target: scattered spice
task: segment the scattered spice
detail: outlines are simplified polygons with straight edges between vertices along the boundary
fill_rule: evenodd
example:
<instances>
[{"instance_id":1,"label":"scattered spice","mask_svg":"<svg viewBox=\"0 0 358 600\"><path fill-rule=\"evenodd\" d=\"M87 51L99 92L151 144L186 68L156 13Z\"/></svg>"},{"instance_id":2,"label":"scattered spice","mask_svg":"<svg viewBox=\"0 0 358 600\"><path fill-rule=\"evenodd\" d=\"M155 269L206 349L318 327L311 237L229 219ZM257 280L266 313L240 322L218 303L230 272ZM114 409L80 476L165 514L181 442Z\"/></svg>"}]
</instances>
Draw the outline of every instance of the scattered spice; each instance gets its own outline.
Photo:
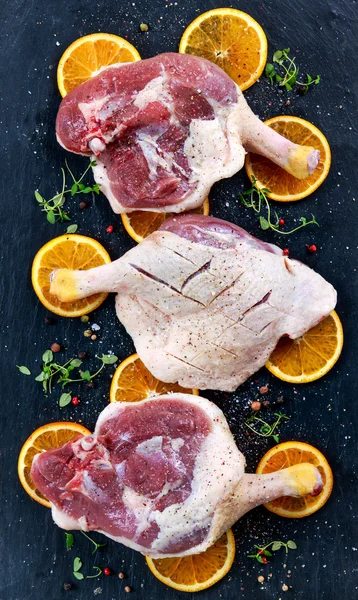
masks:
<instances>
[{"instance_id":1,"label":"scattered spice","mask_svg":"<svg viewBox=\"0 0 358 600\"><path fill-rule=\"evenodd\" d=\"M146 32L150 29L149 28L148 24L144 23L141 23L139 27L141 32Z\"/></svg>"},{"instance_id":2,"label":"scattered spice","mask_svg":"<svg viewBox=\"0 0 358 600\"><path fill-rule=\"evenodd\" d=\"M264 576L260 575L259 577L258 575L258 581L259 583L263 583L265 580Z\"/></svg>"},{"instance_id":3,"label":"scattered spice","mask_svg":"<svg viewBox=\"0 0 358 600\"><path fill-rule=\"evenodd\" d=\"M65 582L63 585L63 589L66 591L70 591L72 588L72 584L69 582Z\"/></svg>"},{"instance_id":4,"label":"scattered spice","mask_svg":"<svg viewBox=\"0 0 358 600\"><path fill-rule=\"evenodd\" d=\"M76 396L75 395L72 399L72 401L71 401L74 406L76 406L80 404L80 399Z\"/></svg>"},{"instance_id":5,"label":"scattered spice","mask_svg":"<svg viewBox=\"0 0 358 600\"><path fill-rule=\"evenodd\" d=\"M88 353L84 351L80 351L77 356L81 361L86 360L84 359L88 358Z\"/></svg>"},{"instance_id":6,"label":"scattered spice","mask_svg":"<svg viewBox=\"0 0 358 600\"><path fill-rule=\"evenodd\" d=\"M270 403L271 404L269 400L264 400L262 404L265 409L266 407L266 409L270 407Z\"/></svg>"},{"instance_id":7,"label":"scattered spice","mask_svg":"<svg viewBox=\"0 0 358 600\"><path fill-rule=\"evenodd\" d=\"M103 573L106 577L107 576L111 575L112 572L110 568L108 567L107 567L103 569Z\"/></svg>"},{"instance_id":8,"label":"scattered spice","mask_svg":"<svg viewBox=\"0 0 358 600\"><path fill-rule=\"evenodd\" d=\"M81 201L79 204L79 208L82 210L84 210L88 207L88 203L85 201Z\"/></svg>"},{"instance_id":9,"label":"scattered spice","mask_svg":"<svg viewBox=\"0 0 358 600\"><path fill-rule=\"evenodd\" d=\"M283 254L284 256L288 256L290 252L289 248L285 248L284 250L283 248Z\"/></svg>"},{"instance_id":10,"label":"scattered spice","mask_svg":"<svg viewBox=\"0 0 358 600\"><path fill-rule=\"evenodd\" d=\"M86 323L89 321L89 317L88 315L84 315L82 316L81 317L81 322Z\"/></svg>"},{"instance_id":11,"label":"scattered spice","mask_svg":"<svg viewBox=\"0 0 358 600\"><path fill-rule=\"evenodd\" d=\"M51 344L50 348L53 353L57 353L61 351L61 347L60 344L56 343L52 343L54 344Z\"/></svg>"},{"instance_id":12,"label":"scattered spice","mask_svg":"<svg viewBox=\"0 0 358 600\"><path fill-rule=\"evenodd\" d=\"M264 395L268 393L269 391L269 389L267 385L266 385L259 387L259 393L262 395Z\"/></svg>"},{"instance_id":13,"label":"scattered spice","mask_svg":"<svg viewBox=\"0 0 358 600\"><path fill-rule=\"evenodd\" d=\"M285 220L282 218L280 218L278 223L279 225L280 226L286 225L285 224Z\"/></svg>"},{"instance_id":14,"label":"scattered spice","mask_svg":"<svg viewBox=\"0 0 358 600\"><path fill-rule=\"evenodd\" d=\"M97 335L96 334L92 334L91 336L91 340L94 341L97 339Z\"/></svg>"},{"instance_id":15,"label":"scattered spice","mask_svg":"<svg viewBox=\"0 0 358 600\"><path fill-rule=\"evenodd\" d=\"M107 233L112 233L114 231L114 227L111 225L106 228Z\"/></svg>"},{"instance_id":16,"label":"scattered spice","mask_svg":"<svg viewBox=\"0 0 358 600\"><path fill-rule=\"evenodd\" d=\"M287 592L289 589L289 587L285 584L283 584L282 587L282 591Z\"/></svg>"},{"instance_id":17,"label":"scattered spice","mask_svg":"<svg viewBox=\"0 0 358 600\"><path fill-rule=\"evenodd\" d=\"M249 558L255 558L259 562L266 565L268 561L269 562L267 557L272 557L272 553L277 551L282 548L285 548L286 554L288 553L289 549L296 549L297 547L296 543L289 539L286 543L282 541L272 541L265 545L261 546L255 545L254 548L258 551L254 554L248 555ZM267 549L270 548L272 552L271 552Z\"/></svg>"},{"instance_id":18,"label":"scattered spice","mask_svg":"<svg viewBox=\"0 0 358 600\"><path fill-rule=\"evenodd\" d=\"M56 322L54 318L50 317L45 317L44 319L44 323L47 325L52 325L56 323L54 322Z\"/></svg>"},{"instance_id":19,"label":"scattered spice","mask_svg":"<svg viewBox=\"0 0 358 600\"><path fill-rule=\"evenodd\" d=\"M122 572L121 571L118 575L118 576L120 579L124 579L125 578L125 574Z\"/></svg>"},{"instance_id":20,"label":"scattered spice","mask_svg":"<svg viewBox=\"0 0 358 600\"><path fill-rule=\"evenodd\" d=\"M293 229L288 231L282 231L280 228L280 220L284 221L284 219L278 217L276 210L275 213L275 222L271 222L271 207L266 196L271 192L266 188L259 189L255 186L258 180L252 175L252 187L238 196L245 208L251 208L259 215L259 222L262 230L266 230L270 229L282 235L289 235L308 225L314 224L318 226L319 225L312 213L310 222L304 217L300 217L301 224ZM267 213L267 219L260 214L263 206L265 205Z\"/></svg>"},{"instance_id":21,"label":"scattered spice","mask_svg":"<svg viewBox=\"0 0 358 600\"><path fill-rule=\"evenodd\" d=\"M92 330L90 329L88 329L84 331L84 336L87 337L91 337L92 333Z\"/></svg>"},{"instance_id":22,"label":"scattered spice","mask_svg":"<svg viewBox=\"0 0 358 600\"><path fill-rule=\"evenodd\" d=\"M255 415L253 415L245 421L245 425L254 433L262 437L272 437L277 444L279 441L279 437L277 433L275 433L278 427L283 420L287 420L290 418L285 415L279 412L273 414L276 418L275 423L270 424L261 418ZM250 424L253 423L253 425Z\"/></svg>"},{"instance_id":23,"label":"scattered spice","mask_svg":"<svg viewBox=\"0 0 358 600\"><path fill-rule=\"evenodd\" d=\"M129 586L125 586L124 590L126 590L124 591L128 593L131 592L131 587Z\"/></svg>"},{"instance_id":24,"label":"scattered spice","mask_svg":"<svg viewBox=\"0 0 358 600\"><path fill-rule=\"evenodd\" d=\"M261 408L261 402L257 401L253 401L251 404L251 409L256 412L260 410Z\"/></svg>"},{"instance_id":25,"label":"scattered spice","mask_svg":"<svg viewBox=\"0 0 358 600\"><path fill-rule=\"evenodd\" d=\"M306 244L306 247L309 253L315 253L317 250L316 244L315 246L314 244L310 245Z\"/></svg>"}]
</instances>

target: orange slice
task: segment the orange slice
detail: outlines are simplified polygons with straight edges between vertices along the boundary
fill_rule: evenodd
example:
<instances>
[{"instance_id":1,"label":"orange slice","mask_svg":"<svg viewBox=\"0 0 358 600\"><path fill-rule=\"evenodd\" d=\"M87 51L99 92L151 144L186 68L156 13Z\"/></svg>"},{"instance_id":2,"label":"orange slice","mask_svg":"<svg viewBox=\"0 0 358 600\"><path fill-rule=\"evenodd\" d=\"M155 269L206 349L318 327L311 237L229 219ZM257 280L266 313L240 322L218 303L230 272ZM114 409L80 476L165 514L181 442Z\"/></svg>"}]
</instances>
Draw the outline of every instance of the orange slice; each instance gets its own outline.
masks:
<instances>
[{"instance_id":1,"label":"orange slice","mask_svg":"<svg viewBox=\"0 0 358 600\"><path fill-rule=\"evenodd\" d=\"M57 71L57 81L59 90L62 97L66 96L69 91L88 80L102 68L113 64L133 62L142 59L134 46L121 37L115 35L104 33L96 33L79 38L74 41L65 51L60 59Z\"/></svg>"},{"instance_id":2,"label":"orange slice","mask_svg":"<svg viewBox=\"0 0 358 600\"><path fill-rule=\"evenodd\" d=\"M91 434L89 430L80 424L72 422L55 422L44 425L33 432L24 444L20 452L18 460L18 475L21 483L26 492L35 500L45 506L50 508L51 504L41 493L36 487L31 478L30 472L33 460L35 455L41 452L57 448L65 444L70 441L74 441L79 437Z\"/></svg>"},{"instance_id":3,"label":"orange slice","mask_svg":"<svg viewBox=\"0 0 358 600\"><path fill-rule=\"evenodd\" d=\"M280 340L265 366L274 375L284 381L297 384L315 381L327 373L334 365L340 356L343 345L343 330L341 322L336 312L332 311L329 316L302 336L295 340L284 337Z\"/></svg>"},{"instance_id":4,"label":"orange slice","mask_svg":"<svg viewBox=\"0 0 358 600\"><path fill-rule=\"evenodd\" d=\"M247 153L245 163L246 171L250 179L256 178L255 187L260 188L266 188L271 191L266 195L275 200L284 202L300 200L313 193L323 182L329 173L331 162L331 152L327 139L319 129L309 122L301 118L290 116L278 116L264 122L282 136L299 145L311 146L320 151L320 160L314 172L304 179L298 179L266 158L254 153Z\"/></svg>"},{"instance_id":5,"label":"orange slice","mask_svg":"<svg viewBox=\"0 0 358 600\"><path fill-rule=\"evenodd\" d=\"M129 402L135 402L146 399L150 397L171 392L183 393L199 395L198 390L184 388L177 384L173 383L164 383L155 378L145 366L138 356L138 354L133 354L127 358L119 365L114 374L111 385L110 392L110 402L118 402L122 401Z\"/></svg>"},{"instance_id":6,"label":"orange slice","mask_svg":"<svg viewBox=\"0 0 358 600\"><path fill-rule=\"evenodd\" d=\"M322 453L314 447L306 443L294 441L280 443L266 453L259 463L255 473L260 474L271 473L281 469L302 463L312 463L319 471L323 481L323 490L316 496L308 496L297 498L285 496L265 504L265 507L272 512L280 516L292 518L300 518L310 515L320 509L327 501L331 494L333 483L333 476L332 471L326 459Z\"/></svg>"},{"instance_id":7,"label":"orange slice","mask_svg":"<svg viewBox=\"0 0 358 600\"><path fill-rule=\"evenodd\" d=\"M216 543L203 553L180 558L176 557L160 559L153 559L146 557L147 564L155 577L170 587L183 592L196 592L204 590L215 584L228 573L233 563L235 555L235 540L232 531L228 530Z\"/></svg>"},{"instance_id":8,"label":"orange slice","mask_svg":"<svg viewBox=\"0 0 358 600\"><path fill-rule=\"evenodd\" d=\"M121 214L122 222L127 233L138 243L158 229L167 218L178 215L175 213L143 211L135 211L125 214ZM198 214L209 215L209 211L210 207L208 197L201 206L188 212Z\"/></svg>"},{"instance_id":9,"label":"orange slice","mask_svg":"<svg viewBox=\"0 0 358 600\"><path fill-rule=\"evenodd\" d=\"M204 13L191 22L184 32L179 44L179 52L200 56L218 65L238 84L241 90L245 90L255 83L263 71L267 58L267 39L262 27L247 13L231 8L217 8Z\"/></svg>"},{"instance_id":10,"label":"orange slice","mask_svg":"<svg viewBox=\"0 0 358 600\"><path fill-rule=\"evenodd\" d=\"M32 284L35 292L42 304L48 309L57 315L69 317L76 317L84 315L96 309L107 298L107 293L99 293L80 300L63 303L55 296L50 294L50 275L54 270L62 268L85 270L111 262L110 256L100 243L93 239L85 236L74 234L66 234L51 240L38 251L34 259L32 267Z\"/></svg>"}]
</instances>

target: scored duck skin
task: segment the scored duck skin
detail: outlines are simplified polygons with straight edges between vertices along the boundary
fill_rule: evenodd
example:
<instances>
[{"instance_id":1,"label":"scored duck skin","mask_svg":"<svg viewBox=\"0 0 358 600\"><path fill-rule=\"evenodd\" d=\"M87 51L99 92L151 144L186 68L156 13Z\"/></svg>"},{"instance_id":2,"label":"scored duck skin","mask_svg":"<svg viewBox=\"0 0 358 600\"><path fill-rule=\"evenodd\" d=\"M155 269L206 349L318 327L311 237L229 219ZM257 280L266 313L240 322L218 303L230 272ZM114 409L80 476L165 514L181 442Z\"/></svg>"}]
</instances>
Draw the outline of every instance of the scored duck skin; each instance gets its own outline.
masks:
<instances>
[{"instance_id":1,"label":"scored duck skin","mask_svg":"<svg viewBox=\"0 0 358 600\"><path fill-rule=\"evenodd\" d=\"M184 54L166 53L152 58L132 63L111 65L86 82L73 89L61 102L56 123L57 140L69 151L94 157L97 164L93 169L95 178L116 213L144 210L180 212L201 206L215 181L232 176L243 167L245 152L252 151L263 155L298 178L303 179L313 172L319 162L319 152L311 147L296 145L278 134L258 119L248 106L239 87L221 68L202 58Z\"/></svg>"},{"instance_id":2,"label":"scored duck skin","mask_svg":"<svg viewBox=\"0 0 358 600\"><path fill-rule=\"evenodd\" d=\"M322 480L319 472L312 464L304 463L266 475L250 475L244 473L245 459L237 447L224 416L220 409L205 398L184 394L169 394L135 403L113 403L100 414L94 433L56 449L38 454L33 461L31 476L37 488L52 504L52 512L55 522L64 529L96 530L119 542L152 557L183 556L204 551L244 514L255 506L285 495L298 497L318 494L322 488Z\"/></svg>"},{"instance_id":3,"label":"scored duck skin","mask_svg":"<svg viewBox=\"0 0 358 600\"><path fill-rule=\"evenodd\" d=\"M215 218L198 215L181 215L167 220L160 228L113 263L84 271L59 270L53 273L50 291L62 301L67 302L101 292L117 292L116 307L118 317L132 337L139 356L153 375L163 382L177 382L185 388L212 389L232 391L265 364L281 337L285 335L293 339L298 338L326 317L336 305L336 293L333 287L318 274L302 263L284 256L282 250L274 245L262 242L237 226Z\"/></svg>"}]
</instances>

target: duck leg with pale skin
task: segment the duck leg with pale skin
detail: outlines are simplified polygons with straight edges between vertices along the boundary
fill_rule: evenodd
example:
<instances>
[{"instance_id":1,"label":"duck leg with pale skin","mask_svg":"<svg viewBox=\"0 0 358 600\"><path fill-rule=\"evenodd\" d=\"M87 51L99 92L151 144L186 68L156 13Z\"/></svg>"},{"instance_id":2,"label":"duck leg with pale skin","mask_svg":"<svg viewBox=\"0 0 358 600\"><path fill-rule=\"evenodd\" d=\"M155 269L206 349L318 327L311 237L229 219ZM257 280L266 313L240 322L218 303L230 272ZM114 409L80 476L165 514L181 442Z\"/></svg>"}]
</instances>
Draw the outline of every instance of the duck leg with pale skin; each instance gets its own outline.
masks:
<instances>
[{"instance_id":1,"label":"duck leg with pale skin","mask_svg":"<svg viewBox=\"0 0 358 600\"><path fill-rule=\"evenodd\" d=\"M185 388L212 389L232 391L265 364L281 337L285 335L293 339L298 338L326 317L336 305L336 293L333 287L314 271L298 261L289 259L279 247L259 241L239 227L212 217L197 215L181 215L167 221L156 231L113 263L85 271L58 270L52 274L50 292L64 303L100 292L117 292L116 307L118 317L132 337L140 358L155 377L164 382L177 382Z\"/></svg>"},{"instance_id":2,"label":"duck leg with pale skin","mask_svg":"<svg viewBox=\"0 0 358 600\"><path fill-rule=\"evenodd\" d=\"M223 413L216 405L201 397L183 394L168 394L136 403L112 403L100 415L93 435L86 436L57 449L41 453L34 457L31 475L36 486L52 504L52 512L55 522L64 529L96 530L119 542L152 557L183 556L205 551L211 545L246 512L262 503L268 502L284 495L298 497L318 494L322 489L322 480L319 471L312 464L304 463L265 475L244 474L245 459L237 447Z\"/></svg>"},{"instance_id":3,"label":"duck leg with pale skin","mask_svg":"<svg viewBox=\"0 0 358 600\"><path fill-rule=\"evenodd\" d=\"M232 176L243 167L245 152L250 151L263 155L299 179L304 179L315 170L319 160L319 152L311 147L294 144L260 121L249 108L239 87L221 68L202 58L185 54L165 53L152 58L132 63L111 65L89 80L75 88L62 100L57 117L56 130L58 142L68 151L95 157L94 176L117 214L138 210L182 212L202 205L215 181Z\"/></svg>"}]
</instances>

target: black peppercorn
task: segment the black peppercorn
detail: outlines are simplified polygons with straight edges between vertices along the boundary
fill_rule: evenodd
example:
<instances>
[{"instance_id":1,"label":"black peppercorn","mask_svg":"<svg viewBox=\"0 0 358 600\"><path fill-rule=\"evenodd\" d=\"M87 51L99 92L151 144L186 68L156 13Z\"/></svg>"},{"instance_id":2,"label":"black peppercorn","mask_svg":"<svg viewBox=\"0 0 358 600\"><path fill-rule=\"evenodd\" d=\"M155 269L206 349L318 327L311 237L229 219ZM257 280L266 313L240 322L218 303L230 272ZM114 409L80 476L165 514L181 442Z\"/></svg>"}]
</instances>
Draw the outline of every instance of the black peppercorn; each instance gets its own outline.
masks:
<instances>
[{"instance_id":1,"label":"black peppercorn","mask_svg":"<svg viewBox=\"0 0 358 600\"><path fill-rule=\"evenodd\" d=\"M77 357L78 355L78 359L82 360L86 360L84 359L88 358L88 353L84 351L79 351Z\"/></svg>"},{"instance_id":2,"label":"black peppercorn","mask_svg":"<svg viewBox=\"0 0 358 600\"><path fill-rule=\"evenodd\" d=\"M63 585L63 589L66 591L70 591L72 588L72 584L69 582L65 582Z\"/></svg>"}]
</instances>

